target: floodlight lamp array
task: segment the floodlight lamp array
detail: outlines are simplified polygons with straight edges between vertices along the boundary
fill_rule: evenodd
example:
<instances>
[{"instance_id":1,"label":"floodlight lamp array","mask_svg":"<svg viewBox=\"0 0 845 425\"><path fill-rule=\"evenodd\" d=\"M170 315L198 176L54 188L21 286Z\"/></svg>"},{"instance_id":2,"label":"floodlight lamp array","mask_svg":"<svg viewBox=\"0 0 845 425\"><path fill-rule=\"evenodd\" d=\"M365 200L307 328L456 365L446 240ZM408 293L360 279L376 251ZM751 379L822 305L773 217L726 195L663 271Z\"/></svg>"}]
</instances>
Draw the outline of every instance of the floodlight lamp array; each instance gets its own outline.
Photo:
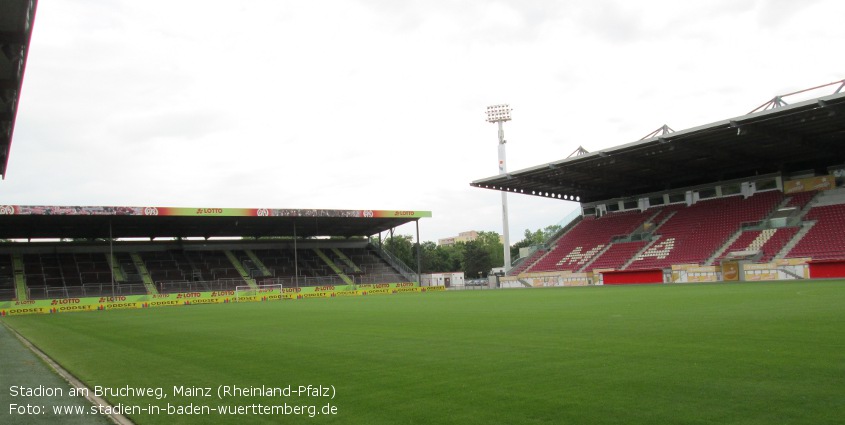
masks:
<instances>
[{"instance_id":1,"label":"floodlight lamp array","mask_svg":"<svg viewBox=\"0 0 845 425\"><path fill-rule=\"evenodd\" d=\"M487 121L491 123L508 121L512 119L510 113L512 110L508 104L502 104L498 105L487 106Z\"/></svg>"}]
</instances>

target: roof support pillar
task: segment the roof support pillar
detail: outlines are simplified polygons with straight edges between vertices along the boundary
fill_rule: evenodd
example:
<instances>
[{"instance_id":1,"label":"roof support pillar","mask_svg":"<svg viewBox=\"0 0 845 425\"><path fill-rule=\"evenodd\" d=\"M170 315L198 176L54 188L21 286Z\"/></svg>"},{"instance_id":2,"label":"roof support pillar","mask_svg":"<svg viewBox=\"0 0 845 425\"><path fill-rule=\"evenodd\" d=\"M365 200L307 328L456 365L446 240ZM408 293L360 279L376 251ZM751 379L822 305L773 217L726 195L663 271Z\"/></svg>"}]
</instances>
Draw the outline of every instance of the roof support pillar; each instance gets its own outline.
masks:
<instances>
[{"instance_id":1,"label":"roof support pillar","mask_svg":"<svg viewBox=\"0 0 845 425\"><path fill-rule=\"evenodd\" d=\"M419 225L419 219L415 220L416 228L416 246L417 268L417 283L421 285L421 245Z\"/></svg>"}]
</instances>

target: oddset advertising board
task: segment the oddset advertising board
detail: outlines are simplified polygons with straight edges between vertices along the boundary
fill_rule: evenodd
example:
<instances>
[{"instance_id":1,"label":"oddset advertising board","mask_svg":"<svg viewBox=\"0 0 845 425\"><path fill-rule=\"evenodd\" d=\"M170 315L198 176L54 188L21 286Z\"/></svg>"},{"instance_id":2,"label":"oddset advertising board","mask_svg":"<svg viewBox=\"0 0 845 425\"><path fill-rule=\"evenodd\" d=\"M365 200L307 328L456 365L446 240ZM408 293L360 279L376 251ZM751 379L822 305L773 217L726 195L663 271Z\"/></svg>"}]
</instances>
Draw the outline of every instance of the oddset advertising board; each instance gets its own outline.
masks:
<instances>
[{"instance_id":1,"label":"oddset advertising board","mask_svg":"<svg viewBox=\"0 0 845 425\"><path fill-rule=\"evenodd\" d=\"M434 292L445 291L445 287L440 286L428 287L421 287L416 283L406 282L402 283L368 284L356 285L336 285L283 288L281 292L277 289L260 289L249 295L236 294L234 290L227 291L195 292L97 297L45 299L41 300L9 301L0 302L0 317L30 314L51 314L89 311L101 311L125 309L137 309L209 304L222 304L238 302L258 302L288 300L297 300L313 298L327 298L376 295L386 295L413 292Z\"/></svg>"}]
</instances>

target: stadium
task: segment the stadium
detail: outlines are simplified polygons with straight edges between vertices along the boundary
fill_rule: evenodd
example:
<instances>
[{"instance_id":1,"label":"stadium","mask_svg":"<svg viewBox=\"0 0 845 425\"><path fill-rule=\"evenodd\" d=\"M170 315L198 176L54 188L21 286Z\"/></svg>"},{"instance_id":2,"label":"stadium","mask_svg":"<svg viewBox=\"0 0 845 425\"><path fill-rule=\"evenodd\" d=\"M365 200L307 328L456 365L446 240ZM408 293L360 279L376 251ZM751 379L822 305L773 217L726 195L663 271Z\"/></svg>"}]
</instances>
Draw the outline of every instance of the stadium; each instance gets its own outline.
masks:
<instances>
[{"instance_id":1,"label":"stadium","mask_svg":"<svg viewBox=\"0 0 845 425\"><path fill-rule=\"evenodd\" d=\"M530 248L503 276L492 276L486 290L466 291L422 281L419 242L415 264L404 264L381 246L397 227L412 224L418 229L434 216L431 211L133 206L0 205L0 330L3 382L0 395L3 423L240 423L469 424L838 423L845 414L842 392L845 282L845 86L844 80L813 88L829 91L821 97L792 103L788 93L746 114L680 131L664 127L638 141L591 153L580 148L577 155L469 183L472 187L512 194L579 203L579 208L547 243ZM2 43L0 173L5 177L37 1L17 0L2 3Z\"/></svg>"}]
</instances>

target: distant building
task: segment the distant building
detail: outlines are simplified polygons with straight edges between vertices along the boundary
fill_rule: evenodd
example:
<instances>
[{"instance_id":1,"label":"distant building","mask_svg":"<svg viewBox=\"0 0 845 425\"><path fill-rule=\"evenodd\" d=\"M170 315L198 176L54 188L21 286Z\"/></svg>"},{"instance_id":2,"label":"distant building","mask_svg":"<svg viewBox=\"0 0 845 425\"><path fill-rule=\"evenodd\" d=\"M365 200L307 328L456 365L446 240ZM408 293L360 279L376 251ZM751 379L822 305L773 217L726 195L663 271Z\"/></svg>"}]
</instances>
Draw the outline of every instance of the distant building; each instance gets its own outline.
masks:
<instances>
[{"instance_id":1,"label":"distant building","mask_svg":"<svg viewBox=\"0 0 845 425\"><path fill-rule=\"evenodd\" d=\"M426 287L427 286L435 286L456 287L462 287L465 285L463 272L448 272L446 273L439 273L425 274L421 275L421 281L420 286Z\"/></svg>"},{"instance_id":2,"label":"distant building","mask_svg":"<svg viewBox=\"0 0 845 425\"><path fill-rule=\"evenodd\" d=\"M458 236L439 239L438 241L438 245L443 246L447 246L462 242L469 242L473 241L477 239L479 235L477 231L467 231L461 232ZM503 242L503 236L499 235L500 242Z\"/></svg>"}]
</instances>

